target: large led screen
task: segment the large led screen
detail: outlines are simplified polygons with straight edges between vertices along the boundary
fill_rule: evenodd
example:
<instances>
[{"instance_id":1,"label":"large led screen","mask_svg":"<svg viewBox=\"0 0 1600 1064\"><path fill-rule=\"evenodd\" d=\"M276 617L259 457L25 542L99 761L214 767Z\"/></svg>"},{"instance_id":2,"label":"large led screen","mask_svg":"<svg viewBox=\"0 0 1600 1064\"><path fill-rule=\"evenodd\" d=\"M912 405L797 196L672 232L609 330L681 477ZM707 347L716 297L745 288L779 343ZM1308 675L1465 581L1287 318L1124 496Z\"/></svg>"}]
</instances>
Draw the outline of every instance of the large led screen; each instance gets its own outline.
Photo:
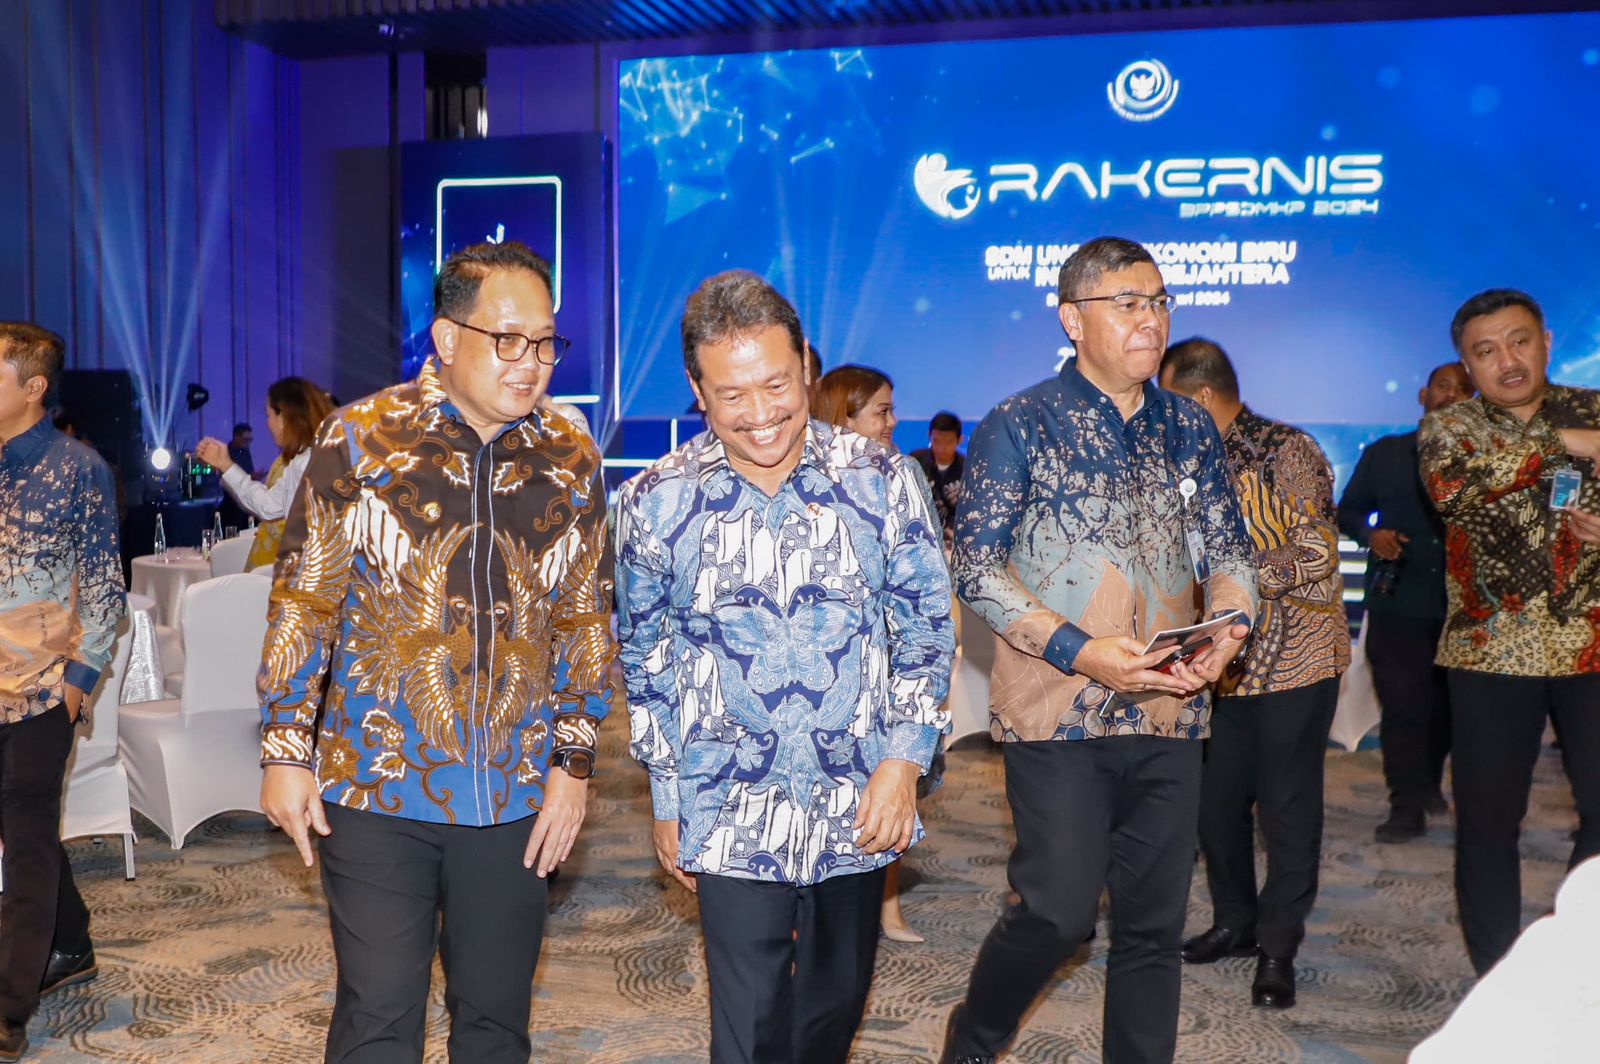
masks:
<instances>
[{"instance_id":1,"label":"large led screen","mask_svg":"<svg viewBox=\"0 0 1600 1064\"><path fill-rule=\"evenodd\" d=\"M1177 301L1172 338L1203 334L1227 347L1239 368L1245 400L1260 412L1313 428L1345 467L1362 439L1417 420L1416 394L1430 368L1452 358L1447 323L1462 299L1487 286L1520 286L1544 302L1555 337L1554 377L1600 385L1600 136L1600 15L1582 14L998 41L634 60L619 66L619 308L622 415L668 418L689 404L676 333L684 299L704 276L734 266L762 272L791 297L829 365L853 360L891 372L902 418L923 419L944 407L974 420L1007 394L1052 373L1069 351L1054 308L1057 267L1078 243L1101 234L1126 235L1150 246Z\"/></svg>"}]
</instances>

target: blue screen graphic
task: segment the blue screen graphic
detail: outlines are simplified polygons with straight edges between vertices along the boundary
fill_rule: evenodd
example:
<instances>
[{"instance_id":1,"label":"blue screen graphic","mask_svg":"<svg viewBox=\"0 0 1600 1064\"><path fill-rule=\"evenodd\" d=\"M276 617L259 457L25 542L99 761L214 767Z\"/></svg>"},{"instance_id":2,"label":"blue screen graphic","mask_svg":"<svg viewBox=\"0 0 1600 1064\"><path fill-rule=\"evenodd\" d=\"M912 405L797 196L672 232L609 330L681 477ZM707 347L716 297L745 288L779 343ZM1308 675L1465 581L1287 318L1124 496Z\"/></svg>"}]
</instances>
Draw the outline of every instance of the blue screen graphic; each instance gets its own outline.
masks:
<instances>
[{"instance_id":1,"label":"blue screen graphic","mask_svg":"<svg viewBox=\"0 0 1600 1064\"><path fill-rule=\"evenodd\" d=\"M759 271L789 295L829 366L848 361L880 366L894 376L901 417L915 421L947 407L972 422L1008 394L1054 372L1068 350L1053 307L1057 266L1074 245L1101 234L1120 234L1150 245L1176 298L1172 339L1204 334L1230 350L1253 408L1315 431L1345 475L1363 440L1416 423L1418 391L1432 367L1452 359L1447 323L1465 297L1494 285L1525 288L1543 302L1554 334L1553 377L1600 386L1600 139L1585 133L1600 112L1600 15L1581 14L981 42L638 60L619 67L619 304L622 411L627 418L674 417L689 403L676 333L685 298L705 276L736 266Z\"/></svg>"},{"instance_id":2,"label":"blue screen graphic","mask_svg":"<svg viewBox=\"0 0 1600 1064\"><path fill-rule=\"evenodd\" d=\"M606 430L611 407L613 347L606 203L609 173L606 147L599 133L406 144L402 154L403 223L401 233L401 285L403 321L403 377L411 379L432 351L433 284L439 262L464 246L482 242L522 241L552 263L558 332L572 340L574 347L553 372L550 393L578 405L598 433Z\"/></svg>"}]
</instances>

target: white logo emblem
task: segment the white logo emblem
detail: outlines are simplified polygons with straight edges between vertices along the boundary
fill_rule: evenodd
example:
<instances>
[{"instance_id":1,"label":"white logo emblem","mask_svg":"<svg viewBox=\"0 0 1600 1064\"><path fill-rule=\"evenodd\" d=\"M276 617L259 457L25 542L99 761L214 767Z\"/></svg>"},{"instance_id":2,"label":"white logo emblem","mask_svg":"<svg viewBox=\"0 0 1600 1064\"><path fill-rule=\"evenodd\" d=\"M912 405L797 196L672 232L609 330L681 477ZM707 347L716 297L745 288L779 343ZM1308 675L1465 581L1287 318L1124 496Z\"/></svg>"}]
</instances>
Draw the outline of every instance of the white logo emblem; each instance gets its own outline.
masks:
<instances>
[{"instance_id":1,"label":"white logo emblem","mask_svg":"<svg viewBox=\"0 0 1600 1064\"><path fill-rule=\"evenodd\" d=\"M1138 60L1125 67L1107 86L1108 99L1114 111L1126 120L1140 122L1152 120L1165 113L1175 101L1180 86L1164 64L1156 60Z\"/></svg>"},{"instance_id":2,"label":"white logo emblem","mask_svg":"<svg viewBox=\"0 0 1600 1064\"><path fill-rule=\"evenodd\" d=\"M980 190L969 169L949 170L947 157L941 153L923 155L915 165L913 179L915 191L925 206L939 217L950 220L959 220L973 212L980 199Z\"/></svg>"}]
</instances>

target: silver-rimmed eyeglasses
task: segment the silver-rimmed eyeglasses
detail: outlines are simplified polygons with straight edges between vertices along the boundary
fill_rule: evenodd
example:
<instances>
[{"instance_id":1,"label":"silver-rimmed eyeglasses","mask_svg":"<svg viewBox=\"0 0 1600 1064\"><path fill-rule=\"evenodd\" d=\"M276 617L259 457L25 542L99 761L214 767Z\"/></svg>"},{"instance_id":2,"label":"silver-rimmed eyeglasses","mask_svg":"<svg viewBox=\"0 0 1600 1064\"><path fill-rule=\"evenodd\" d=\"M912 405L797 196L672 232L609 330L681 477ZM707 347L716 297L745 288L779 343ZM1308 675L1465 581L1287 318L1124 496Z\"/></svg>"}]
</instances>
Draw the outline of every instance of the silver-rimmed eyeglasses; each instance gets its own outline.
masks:
<instances>
[{"instance_id":1,"label":"silver-rimmed eyeglasses","mask_svg":"<svg viewBox=\"0 0 1600 1064\"><path fill-rule=\"evenodd\" d=\"M1168 294L1148 295L1133 293L1124 293L1116 295L1089 297L1066 300L1071 303L1108 302L1116 312L1131 315L1143 314L1147 311L1153 311L1160 316L1170 315L1174 306L1174 298Z\"/></svg>"}]
</instances>

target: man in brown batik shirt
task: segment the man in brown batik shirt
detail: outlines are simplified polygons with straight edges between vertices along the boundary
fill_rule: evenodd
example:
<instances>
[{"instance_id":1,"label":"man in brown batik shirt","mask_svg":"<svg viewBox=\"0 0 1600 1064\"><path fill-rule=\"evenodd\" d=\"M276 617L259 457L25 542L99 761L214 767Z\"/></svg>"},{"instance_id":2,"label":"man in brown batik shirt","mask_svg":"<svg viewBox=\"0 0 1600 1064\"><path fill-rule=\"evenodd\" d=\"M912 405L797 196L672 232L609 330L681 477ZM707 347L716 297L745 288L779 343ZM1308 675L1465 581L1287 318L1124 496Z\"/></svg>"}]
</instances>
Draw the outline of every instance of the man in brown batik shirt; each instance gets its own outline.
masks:
<instances>
[{"instance_id":1,"label":"man in brown batik shirt","mask_svg":"<svg viewBox=\"0 0 1600 1064\"><path fill-rule=\"evenodd\" d=\"M1209 963L1228 955L1257 955L1251 1001L1261 1007L1289 1008L1295 1003L1294 959L1316 896L1322 834L1324 759L1341 677L1351 660L1351 643L1343 604L1332 468L1313 438L1299 429L1258 416L1241 402L1237 376L1223 349L1198 337L1172 346L1162 361L1161 385L1200 402L1218 423L1255 553L1261 604L1250 643L1219 683L1202 786L1199 832L1213 905L1213 927L1183 945L1187 963ZM1267 855L1267 878L1257 891L1254 840L1256 822L1260 824Z\"/></svg>"}]
</instances>

